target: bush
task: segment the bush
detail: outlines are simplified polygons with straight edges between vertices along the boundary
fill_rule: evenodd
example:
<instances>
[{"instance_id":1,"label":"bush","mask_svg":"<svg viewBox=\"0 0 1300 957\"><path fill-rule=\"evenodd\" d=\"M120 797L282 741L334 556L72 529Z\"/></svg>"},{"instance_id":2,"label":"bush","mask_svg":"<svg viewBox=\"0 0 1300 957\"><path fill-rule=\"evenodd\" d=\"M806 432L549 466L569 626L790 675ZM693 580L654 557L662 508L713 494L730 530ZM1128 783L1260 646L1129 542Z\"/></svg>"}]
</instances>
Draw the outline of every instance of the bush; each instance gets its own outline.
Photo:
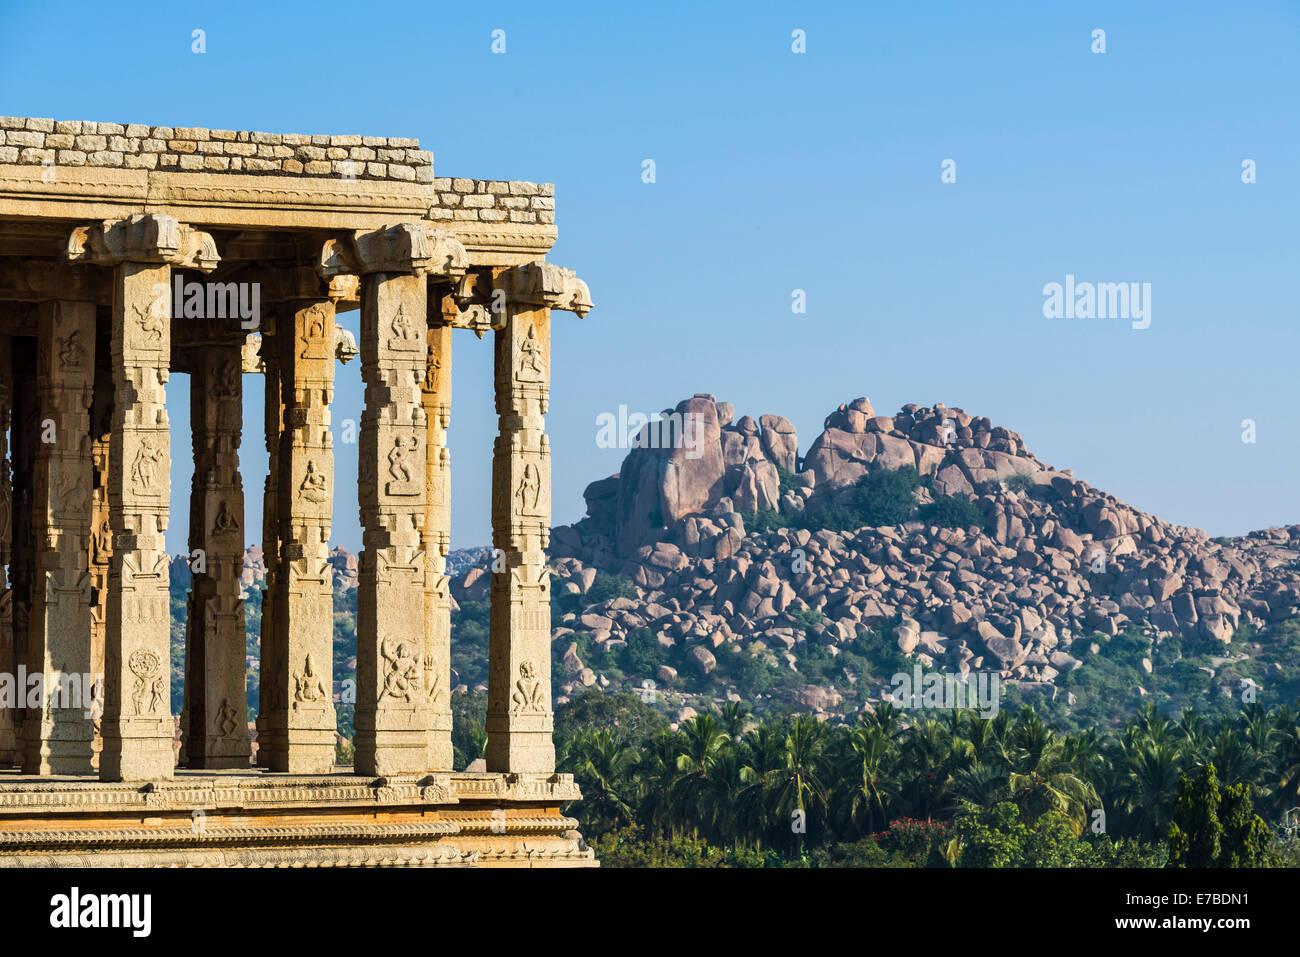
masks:
<instances>
[{"instance_id":1,"label":"bush","mask_svg":"<svg viewBox=\"0 0 1300 957\"><path fill-rule=\"evenodd\" d=\"M1036 484L1032 476L1026 472L1018 472L1005 480L1004 487L1007 491L1015 493L1027 492L1034 488Z\"/></svg>"},{"instance_id":2,"label":"bush","mask_svg":"<svg viewBox=\"0 0 1300 957\"><path fill-rule=\"evenodd\" d=\"M616 659L620 668L627 676L642 679L654 677L656 669L662 658L662 653L655 635L649 628L641 628L627 634L626 645L616 651Z\"/></svg>"},{"instance_id":3,"label":"bush","mask_svg":"<svg viewBox=\"0 0 1300 957\"><path fill-rule=\"evenodd\" d=\"M791 526L791 521L776 510L764 510L756 512L740 513L743 520L746 533L764 533Z\"/></svg>"},{"instance_id":4,"label":"bush","mask_svg":"<svg viewBox=\"0 0 1300 957\"><path fill-rule=\"evenodd\" d=\"M793 621L795 627L805 631L823 622L825 616L821 608L807 608L789 612L789 616Z\"/></svg>"},{"instance_id":5,"label":"bush","mask_svg":"<svg viewBox=\"0 0 1300 957\"><path fill-rule=\"evenodd\" d=\"M896 470L885 469L869 472L857 484L853 500L860 519L857 527L897 525L907 521L915 507L914 492L923 485L921 478L914 467L906 466Z\"/></svg>"},{"instance_id":6,"label":"bush","mask_svg":"<svg viewBox=\"0 0 1300 957\"><path fill-rule=\"evenodd\" d=\"M921 508L918 513L918 518L927 524L950 528L967 528L971 526L986 529L987 518L976 502L964 495L954 495L939 498Z\"/></svg>"},{"instance_id":7,"label":"bush","mask_svg":"<svg viewBox=\"0 0 1300 957\"><path fill-rule=\"evenodd\" d=\"M915 508L915 493L925 482L914 467L906 466L895 470L881 469L867 473L857 483L848 505L834 504L824 499L818 504L807 508L794 519L793 524L813 531L825 529L836 531L856 530L860 528L897 525L907 521Z\"/></svg>"},{"instance_id":8,"label":"bush","mask_svg":"<svg viewBox=\"0 0 1300 957\"><path fill-rule=\"evenodd\" d=\"M623 577L598 571L590 588L583 598L583 603L587 605L596 604L614 598L638 598L637 589L632 582Z\"/></svg>"}]
</instances>

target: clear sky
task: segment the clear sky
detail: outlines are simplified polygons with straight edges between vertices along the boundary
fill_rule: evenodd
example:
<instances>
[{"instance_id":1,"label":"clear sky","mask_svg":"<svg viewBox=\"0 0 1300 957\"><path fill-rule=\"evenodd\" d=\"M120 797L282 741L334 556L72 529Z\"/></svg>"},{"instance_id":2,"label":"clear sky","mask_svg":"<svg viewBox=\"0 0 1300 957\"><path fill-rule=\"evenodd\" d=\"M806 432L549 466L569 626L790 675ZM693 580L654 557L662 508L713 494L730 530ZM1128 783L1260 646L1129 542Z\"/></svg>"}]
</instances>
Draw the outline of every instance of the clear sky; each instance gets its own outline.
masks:
<instances>
[{"instance_id":1,"label":"clear sky","mask_svg":"<svg viewBox=\"0 0 1300 957\"><path fill-rule=\"evenodd\" d=\"M1221 535L1299 521L1300 387L1296 385L1300 192L1300 6L1293 2L1211 3L759 3L416 3L0 4L0 114L177 126L419 137L441 175L555 182L559 240L549 258L587 279L597 307L587 319L556 313L550 427L556 523L579 519L584 485L617 470L624 451L596 446L599 413L654 412L701 391L735 403L738 414L777 412L794 421L805 452L831 408L864 394L885 414L908 402L956 405L1020 432L1036 455L1143 509ZM454 547L488 542L492 409L491 343L466 332L455 339L452 433ZM1151 327L1138 330L1122 319L1044 319L1043 287L1070 274L1080 281L1151 283ZM356 551L355 448L340 443L340 421L359 417L360 377L356 362L340 371L334 416L338 457L334 541ZM186 375L171 383L174 458L171 551L183 549L189 482ZM264 465L259 387L250 387L243 457L249 528L259 528ZM192 30L205 29L207 53L191 53ZM792 290L806 290L807 313L792 313ZM793 30L806 31L806 54L792 53ZM1257 183L1241 182L1245 159L1255 161ZM491 52L495 29L505 30L506 53ZM1256 442L1243 443L1243 419L1255 420ZM1106 53L1092 53L1095 29L1105 30ZM655 183L643 183L643 160L655 161ZM940 181L947 159L955 161L956 183Z\"/></svg>"}]
</instances>

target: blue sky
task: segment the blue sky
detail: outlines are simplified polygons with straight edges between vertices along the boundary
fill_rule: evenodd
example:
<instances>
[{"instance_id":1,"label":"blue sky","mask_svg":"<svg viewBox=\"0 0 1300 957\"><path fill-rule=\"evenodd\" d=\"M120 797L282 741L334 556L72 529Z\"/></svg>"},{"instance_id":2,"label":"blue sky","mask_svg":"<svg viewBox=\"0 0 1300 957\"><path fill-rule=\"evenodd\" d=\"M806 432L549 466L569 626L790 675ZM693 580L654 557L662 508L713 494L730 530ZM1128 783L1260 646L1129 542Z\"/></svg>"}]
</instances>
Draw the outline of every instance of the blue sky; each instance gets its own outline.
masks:
<instances>
[{"instance_id":1,"label":"blue sky","mask_svg":"<svg viewBox=\"0 0 1300 957\"><path fill-rule=\"evenodd\" d=\"M224 3L219 5L0 4L0 114L285 132L418 136L440 175L554 181L560 238L550 258L587 279L598 308L586 319L556 313L550 427L557 524L581 517L584 485L617 470L624 452L596 447L596 416L619 408L653 413L699 391L736 403L737 414L783 413L796 424L804 451L838 403L866 394L882 414L909 402L956 405L1020 432L1036 455L1143 509L1220 535L1300 521L1292 477L1300 463L1300 390L1296 385L1300 194L1300 4L1051 3L685 4ZM452 432L454 547L487 543L493 410L490 342L465 333L455 340ZM1152 283L1152 326L1134 331L1126 321L1044 319L1042 287L1069 274L1088 281ZM359 417L360 379L356 364L340 370L334 417L338 452L334 541L356 551L355 448L338 441L341 420ZM173 552L184 548L188 487L187 376L173 377ZM259 388L250 388L243 456L249 527L257 529L264 467ZM791 290L806 289L807 314L791 313ZM806 30L807 53L791 53L792 30ZM193 29L206 30L207 53L191 53ZM506 54L491 53L492 30L506 30ZM1093 29L1106 30L1106 53L1091 53ZM1242 184L1241 163L1255 160L1258 182ZM1256 420L1257 442L1241 442L1244 418ZM956 161L957 182L941 183L943 160ZM645 158L656 161L656 183L641 182Z\"/></svg>"}]
</instances>

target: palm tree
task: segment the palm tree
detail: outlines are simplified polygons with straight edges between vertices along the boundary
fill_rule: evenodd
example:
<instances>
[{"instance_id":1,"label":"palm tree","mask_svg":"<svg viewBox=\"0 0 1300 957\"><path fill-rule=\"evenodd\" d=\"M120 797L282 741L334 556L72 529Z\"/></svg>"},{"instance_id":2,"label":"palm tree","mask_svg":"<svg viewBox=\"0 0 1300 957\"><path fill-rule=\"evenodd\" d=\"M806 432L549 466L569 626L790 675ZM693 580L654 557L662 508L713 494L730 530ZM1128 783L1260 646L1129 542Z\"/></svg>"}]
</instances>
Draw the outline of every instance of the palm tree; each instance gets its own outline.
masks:
<instances>
[{"instance_id":1,"label":"palm tree","mask_svg":"<svg viewBox=\"0 0 1300 957\"><path fill-rule=\"evenodd\" d=\"M740 788L741 757L736 747L728 741L720 751L706 773L704 790L700 797L701 825L706 837L715 842L725 845L743 841L743 820L738 814L738 799Z\"/></svg>"},{"instance_id":2,"label":"palm tree","mask_svg":"<svg viewBox=\"0 0 1300 957\"><path fill-rule=\"evenodd\" d=\"M1222 787L1244 783L1255 784L1264 765L1264 759L1242 737L1232 726L1230 719L1224 719L1207 752L1202 752L1202 757L1195 763L1199 765L1213 763Z\"/></svg>"},{"instance_id":3,"label":"palm tree","mask_svg":"<svg viewBox=\"0 0 1300 957\"><path fill-rule=\"evenodd\" d=\"M1090 811L1099 807L1101 803L1092 785L1070 766L1065 742L1044 728L1045 734L1035 732L1024 736L1026 744L1012 753L1012 772L1007 780L1012 799L1027 820L1032 820L1049 810L1060 811L1073 822L1077 833L1081 833L1087 824Z\"/></svg>"},{"instance_id":4,"label":"palm tree","mask_svg":"<svg viewBox=\"0 0 1300 957\"><path fill-rule=\"evenodd\" d=\"M1129 724L1150 741L1156 742L1168 740L1175 736L1177 729L1177 725L1167 717L1160 714L1155 703L1151 702L1139 710Z\"/></svg>"},{"instance_id":5,"label":"palm tree","mask_svg":"<svg viewBox=\"0 0 1300 957\"><path fill-rule=\"evenodd\" d=\"M595 832L629 823L633 817L632 771L637 755L611 729L603 728L576 733L567 750L567 763L582 791L582 809L587 818L596 823Z\"/></svg>"},{"instance_id":6,"label":"palm tree","mask_svg":"<svg viewBox=\"0 0 1300 957\"><path fill-rule=\"evenodd\" d=\"M774 820L790 821L800 854L802 854L804 834L811 822L823 820L827 802L823 780L826 727L810 714L800 714L791 721L784 737L782 765L768 774L771 782L768 792ZM804 825L798 829L793 826L797 823Z\"/></svg>"},{"instance_id":7,"label":"palm tree","mask_svg":"<svg viewBox=\"0 0 1300 957\"><path fill-rule=\"evenodd\" d=\"M1176 726L1176 732L1183 742L1189 752L1200 752L1205 750L1211 734L1208 720L1191 707L1185 707Z\"/></svg>"},{"instance_id":8,"label":"palm tree","mask_svg":"<svg viewBox=\"0 0 1300 957\"><path fill-rule=\"evenodd\" d=\"M1114 779L1110 789L1120 810L1134 832L1147 841L1163 839L1167 828L1183 763L1179 748L1170 741L1150 741L1139 738L1134 743L1123 742L1114 764Z\"/></svg>"},{"instance_id":9,"label":"palm tree","mask_svg":"<svg viewBox=\"0 0 1300 957\"><path fill-rule=\"evenodd\" d=\"M751 713L750 706L740 702L728 702L720 707L721 722L727 736L733 743L739 743L743 735Z\"/></svg>"},{"instance_id":10,"label":"palm tree","mask_svg":"<svg viewBox=\"0 0 1300 957\"><path fill-rule=\"evenodd\" d=\"M1010 794L1007 773L1002 769L977 761L972 764L956 771L953 776L951 786L951 801L948 810L955 813L965 802L977 807L987 809L1008 798Z\"/></svg>"},{"instance_id":11,"label":"palm tree","mask_svg":"<svg viewBox=\"0 0 1300 957\"><path fill-rule=\"evenodd\" d=\"M682 744L676 762L678 772L671 789L670 802L670 817L676 827L698 837L704 812L702 801L710 772L727 739L717 720L711 714L702 714L690 719L681 726Z\"/></svg>"},{"instance_id":12,"label":"palm tree","mask_svg":"<svg viewBox=\"0 0 1300 957\"><path fill-rule=\"evenodd\" d=\"M1271 763L1270 786L1278 812L1283 814L1300 804L1300 726L1293 717L1288 727L1280 729Z\"/></svg>"},{"instance_id":13,"label":"palm tree","mask_svg":"<svg viewBox=\"0 0 1300 957\"><path fill-rule=\"evenodd\" d=\"M1006 735L1000 736L997 732L996 719L986 719L972 712L964 733L971 747L971 752L975 761L988 765L1002 767L1008 763Z\"/></svg>"},{"instance_id":14,"label":"palm tree","mask_svg":"<svg viewBox=\"0 0 1300 957\"><path fill-rule=\"evenodd\" d=\"M912 727L902 742L899 778L900 791L911 814L929 819L947 804L947 788L951 776L952 740L940 723L932 719L926 719Z\"/></svg>"},{"instance_id":15,"label":"palm tree","mask_svg":"<svg viewBox=\"0 0 1300 957\"><path fill-rule=\"evenodd\" d=\"M768 803L769 791L773 777L784 762L784 740L772 723L764 722L744 735L740 751L740 765L739 776L742 787L738 797L737 815L744 823L743 832L756 847L761 847L768 834L777 832L772 823L773 819Z\"/></svg>"},{"instance_id":16,"label":"palm tree","mask_svg":"<svg viewBox=\"0 0 1300 957\"><path fill-rule=\"evenodd\" d=\"M1240 731L1248 747L1253 751L1261 767L1271 757L1272 751L1278 737L1278 729L1273 715L1260 703L1254 701L1241 710L1239 715Z\"/></svg>"},{"instance_id":17,"label":"palm tree","mask_svg":"<svg viewBox=\"0 0 1300 957\"><path fill-rule=\"evenodd\" d=\"M874 714L863 712L860 720L874 722L891 738L897 737L901 730L901 719L903 715L903 711L889 701L883 701L875 706Z\"/></svg>"},{"instance_id":18,"label":"palm tree","mask_svg":"<svg viewBox=\"0 0 1300 957\"><path fill-rule=\"evenodd\" d=\"M641 758L637 766L637 777L640 795L639 808L640 824L649 831L667 832L671 827L671 798L678 774L677 760L682 748L682 738L679 733L668 729L664 729L648 739L642 747Z\"/></svg>"},{"instance_id":19,"label":"palm tree","mask_svg":"<svg viewBox=\"0 0 1300 957\"><path fill-rule=\"evenodd\" d=\"M843 817L848 825L860 834L871 834L887 825L889 820L888 809L896 794L896 785L891 773L897 760L897 753L888 733L876 723L862 722L848 731L839 778L843 798Z\"/></svg>"}]
</instances>

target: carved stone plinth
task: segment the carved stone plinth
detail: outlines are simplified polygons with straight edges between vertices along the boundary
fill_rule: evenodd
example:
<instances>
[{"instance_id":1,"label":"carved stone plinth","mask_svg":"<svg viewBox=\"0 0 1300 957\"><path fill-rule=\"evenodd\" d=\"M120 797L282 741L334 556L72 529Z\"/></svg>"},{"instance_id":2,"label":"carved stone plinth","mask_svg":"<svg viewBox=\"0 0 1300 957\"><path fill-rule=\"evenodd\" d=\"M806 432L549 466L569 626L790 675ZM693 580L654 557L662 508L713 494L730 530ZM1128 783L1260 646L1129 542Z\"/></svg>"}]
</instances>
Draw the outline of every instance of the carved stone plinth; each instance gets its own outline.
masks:
<instances>
[{"instance_id":1,"label":"carved stone plinth","mask_svg":"<svg viewBox=\"0 0 1300 957\"><path fill-rule=\"evenodd\" d=\"M84 866L89 867L311 867L326 866L593 867L599 864L575 832L577 821L560 813L561 804L581 798L571 776L441 773L379 778L342 774L319 776L179 771L174 780L145 788L21 777L10 772L0 774L0 867Z\"/></svg>"}]
</instances>

